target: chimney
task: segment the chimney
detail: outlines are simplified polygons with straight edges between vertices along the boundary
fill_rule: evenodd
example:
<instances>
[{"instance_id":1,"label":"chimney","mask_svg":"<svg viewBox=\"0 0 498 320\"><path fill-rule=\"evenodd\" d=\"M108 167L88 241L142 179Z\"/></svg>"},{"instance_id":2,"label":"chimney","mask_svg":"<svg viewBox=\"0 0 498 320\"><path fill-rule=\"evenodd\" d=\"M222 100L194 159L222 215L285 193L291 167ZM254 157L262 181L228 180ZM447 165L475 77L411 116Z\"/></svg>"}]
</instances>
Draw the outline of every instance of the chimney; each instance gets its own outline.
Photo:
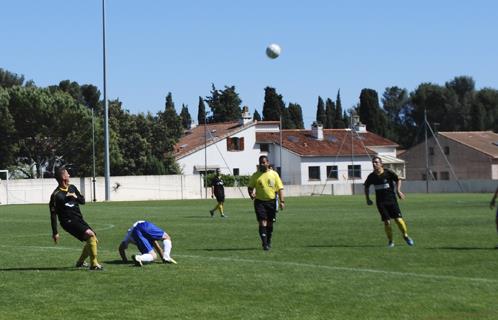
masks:
<instances>
[{"instance_id":1,"label":"chimney","mask_svg":"<svg viewBox=\"0 0 498 320\"><path fill-rule=\"evenodd\" d=\"M322 124L321 124L314 122L313 121L312 128L312 135L316 140L321 141L323 140L323 128Z\"/></svg>"},{"instance_id":2,"label":"chimney","mask_svg":"<svg viewBox=\"0 0 498 320\"><path fill-rule=\"evenodd\" d=\"M252 122L252 117L249 111L249 110L248 106L243 106L242 110L241 119L239 120L239 124L241 125L245 125Z\"/></svg>"},{"instance_id":3,"label":"chimney","mask_svg":"<svg viewBox=\"0 0 498 320\"><path fill-rule=\"evenodd\" d=\"M360 121L360 116L355 113L353 113L351 119L352 123L352 128L357 132L367 132L366 127L366 125L362 124Z\"/></svg>"}]
</instances>

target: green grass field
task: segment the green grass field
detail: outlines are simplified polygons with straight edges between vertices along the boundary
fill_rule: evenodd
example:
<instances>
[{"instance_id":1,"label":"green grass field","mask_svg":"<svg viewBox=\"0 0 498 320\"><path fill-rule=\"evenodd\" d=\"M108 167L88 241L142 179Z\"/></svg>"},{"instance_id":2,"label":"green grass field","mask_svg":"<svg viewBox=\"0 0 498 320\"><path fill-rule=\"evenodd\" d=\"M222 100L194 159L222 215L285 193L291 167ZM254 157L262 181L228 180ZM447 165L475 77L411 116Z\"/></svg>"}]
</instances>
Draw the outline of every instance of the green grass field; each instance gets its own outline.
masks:
<instances>
[{"instance_id":1,"label":"green grass field","mask_svg":"<svg viewBox=\"0 0 498 320\"><path fill-rule=\"evenodd\" d=\"M498 241L494 224L494 212L488 208L490 194L408 194L401 207L415 246L407 247L395 226L395 248L387 249L384 231L375 206L367 207L363 196L350 196L286 198L287 209L280 213L275 227L272 252L261 251L251 200L227 200L226 207L227 218L210 218L208 211L214 204L213 200L167 201L88 204L82 207L85 218L99 234L99 259L106 269L102 273L73 268L83 245L60 228L61 240L57 246L52 243L48 205L20 205L0 206L0 319L301 319L498 319L498 251L494 247ZM132 223L140 219L148 219L162 227L173 237L173 255L179 265L152 264L141 268L119 262L117 247ZM137 250L130 247L129 255Z\"/></svg>"}]
</instances>

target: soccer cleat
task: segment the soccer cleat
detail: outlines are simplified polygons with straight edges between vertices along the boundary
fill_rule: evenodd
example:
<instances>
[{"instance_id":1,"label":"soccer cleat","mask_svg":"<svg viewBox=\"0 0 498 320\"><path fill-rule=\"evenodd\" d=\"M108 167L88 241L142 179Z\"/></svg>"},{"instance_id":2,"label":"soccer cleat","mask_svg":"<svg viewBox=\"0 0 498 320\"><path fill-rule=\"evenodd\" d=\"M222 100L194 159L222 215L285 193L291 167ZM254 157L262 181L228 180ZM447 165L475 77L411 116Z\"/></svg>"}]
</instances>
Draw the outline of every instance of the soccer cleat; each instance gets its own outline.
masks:
<instances>
[{"instance_id":1,"label":"soccer cleat","mask_svg":"<svg viewBox=\"0 0 498 320\"><path fill-rule=\"evenodd\" d=\"M88 269L91 271L103 271L104 269L100 264L96 264L98 265L92 266Z\"/></svg>"},{"instance_id":2,"label":"soccer cleat","mask_svg":"<svg viewBox=\"0 0 498 320\"><path fill-rule=\"evenodd\" d=\"M222 219L223 218L227 217L225 214L221 214Z\"/></svg>"},{"instance_id":3,"label":"soccer cleat","mask_svg":"<svg viewBox=\"0 0 498 320\"><path fill-rule=\"evenodd\" d=\"M212 217L214 217L214 211L213 210L209 210L211 218Z\"/></svg>"},{"instance_id":4,"label":"soccer cleat","mask_svg":"<svg viewBox=\"0 0 498 320\"><path fill-rule=\"evenodd\" d=\"M263 250L266 251L270 251L271 247L272 246L267 245L263 245Z\"/></svg>"},{"instance_id":5,"label":"soccer cleat","mask_svg":"<svg viewBox=\"0 0 498 320\"><path fill-rule=\"evenodd\" d=\"M136 266L142 267L143 265L143 261L142 263L141 259L139 255L133 255L132 258Z\"/></svg>"},{"instance_id":6,"label":"soccer cleat","mask_svg":"<svg viewBox=\"0 0 498 320\"><path fill-rule=\"evenodd\" d=\"M410 237L406 236L408 237L404 237L404 239L409 246L413 246L414 244L414 242Z\"/></svg>"},{"instance_id":7,"label":"soccer cleat","mask_svg":"<svg viewBox=\"0 0 498 320\"><path fill-rule=\"evenodd\" d=\"M172 258L166 259L164 258L162 259L163 263L168 264L177 264L177 262Z\"/></svg>"},{"instance_id":8,"label":"soccer cleat","mask_svg":"<svg viewBox=\"0 0 498 320\"><path fill-rule=\"evenodd\" d=\"M389 241L388 244L388 248L393 248L395 246L393 241Z\"/></svg>"},{"instance_id":9,"label":"soccer cleat","mask_svg":"<svg viewBox=\"0 0 498 320\"><path fill-rule=\"evenodd\" d=\"M76 261L75 267L78 268L84 268L89 267L89 264L84 261L82 262L78 261L77 263Z\"/></svg>"}]
</instances>

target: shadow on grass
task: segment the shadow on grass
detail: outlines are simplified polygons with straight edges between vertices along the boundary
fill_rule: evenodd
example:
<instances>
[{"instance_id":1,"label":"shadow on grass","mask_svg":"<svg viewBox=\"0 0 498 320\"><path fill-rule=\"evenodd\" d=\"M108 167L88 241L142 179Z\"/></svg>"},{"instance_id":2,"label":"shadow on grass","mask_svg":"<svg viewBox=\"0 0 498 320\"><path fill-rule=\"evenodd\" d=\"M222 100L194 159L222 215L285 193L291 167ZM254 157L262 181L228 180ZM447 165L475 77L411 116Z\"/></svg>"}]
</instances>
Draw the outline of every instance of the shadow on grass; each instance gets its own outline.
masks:
<instances>
[{"instance_id":1,"label":"shadow on grass","mask_svg":"<svg viewBox=\"0 0 498 320\"><path fill-rule=\"evenodd\" d=\"M498 251L497 248L493 247L461 247L457 246L451 247L445 246L447 247L431 247L426 249L437 250L450 250L463 251L482 250Z\"/></svg>"},{"instance_id":2,"label":"shadow on grass","mask_svg":"<svg viewBox=\"0 0 498 320\"><path fill-rule=\"evenodd\" d=\"M72 271L87 270L83 268L69 267L14 267L12 268L0 268L0 272L17 271L67 271Z\"/></svg>"},{"instance_id":3,"label":"shadow on grass","mask_svg":"<svg viewBox=\"0 0 498 320\"><path fill-rule=\"evenodd\" d=\"M106 264L115 265L132 265L135 263L131 260L128 260L128 262L124 262L120 259L114 259L116 260L112 260L102 261Z\"/></svg>"},{"instance_id":4,"label":"shadow on grass","mask_svg":"<svg viewBox=\"0 0 498 320\"><path fill-rule=\"evenodd\" d=\"M249 248L213 248L195 249L190 249L190 251L206 251L210 252L215 251L257 251L262 250L259 248L251 247Z\"/></svg>"},{"instance_id":5,"label":"shadow on grass","mask_svg":"<svg viewBox=\"0 0 498 320\"><path fill-rule=\"evenodd\" d=\"M380 245L364 244L353 245L355 244L332 244L328 245L324 244L325 245L308 245L304 247L311 248L365 248L382 247L384 247Z\"/></svg>"},{"instance_id":6,"label":"shadow on grass","mask_svg":"<svg viewBox=\"0 0 498 320\"><path fill-rule=\"evenodd\" d=\"M208 214L204 215L190 216L186 216L183 218L190 219L214 219L214 217L212 217Z\"/></svg>"}]
</instances>

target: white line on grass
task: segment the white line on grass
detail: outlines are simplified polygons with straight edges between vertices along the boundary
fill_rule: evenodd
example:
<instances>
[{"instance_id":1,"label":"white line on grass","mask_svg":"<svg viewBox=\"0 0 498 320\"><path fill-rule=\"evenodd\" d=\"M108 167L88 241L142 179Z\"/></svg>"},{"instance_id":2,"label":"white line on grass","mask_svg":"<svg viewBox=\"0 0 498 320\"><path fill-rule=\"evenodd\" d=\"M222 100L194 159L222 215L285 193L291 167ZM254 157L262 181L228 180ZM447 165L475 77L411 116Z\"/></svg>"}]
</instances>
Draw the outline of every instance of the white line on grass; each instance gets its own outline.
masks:
<instances>
[{"instance_id":1,"label":"white line on grass","mask_svg":"<svg viewBox=\"0 0 498 320\"><path fill-rule=\"evenodd\" d=\"M343 267L324 265L282 261L257 260L251 259L220 257L210 257L191 255L174 255L177 256L187 258L204 259L252 263L265 263L279 265L299 267L310 268L316 268L321 269L354 272L371 273L401 276L406 276L424 278L436 280L460 280L478 282L483 282L498 283L498 280L494 279L482 278L465 277L449 276L417 273L407 272L391 271L362 268Z\"/></svg>"},{"instance_id":2,"label":"white line on grass","mask_svg":"<svg viewBox=\"0 0 498 320\"><path fill-rule=\"evenodd\" d=\"M435 280L453 280L464 281L481 282L498 283L498 280L485 278L462 277L439 275L417 273L409 272L391 271L363 268L343 267L295 262L247 259L223 257L215 257L192 255L177 255L174 256L176 257L199 259L203 259L227 261L249 263L253 264L256 263L263 263L304 268L311 268L340 271L353 272L370 273L400 276L406 276L430 279ZM39 246L18 246L0 245L0 247L7 248L13 248L13 247L29 249L56 250L71 250L80 251L81 248L66 247L53 245L49 247ZM115 252L113 251L98 249L102 252Z\"/></svg>"}]
</instances>

